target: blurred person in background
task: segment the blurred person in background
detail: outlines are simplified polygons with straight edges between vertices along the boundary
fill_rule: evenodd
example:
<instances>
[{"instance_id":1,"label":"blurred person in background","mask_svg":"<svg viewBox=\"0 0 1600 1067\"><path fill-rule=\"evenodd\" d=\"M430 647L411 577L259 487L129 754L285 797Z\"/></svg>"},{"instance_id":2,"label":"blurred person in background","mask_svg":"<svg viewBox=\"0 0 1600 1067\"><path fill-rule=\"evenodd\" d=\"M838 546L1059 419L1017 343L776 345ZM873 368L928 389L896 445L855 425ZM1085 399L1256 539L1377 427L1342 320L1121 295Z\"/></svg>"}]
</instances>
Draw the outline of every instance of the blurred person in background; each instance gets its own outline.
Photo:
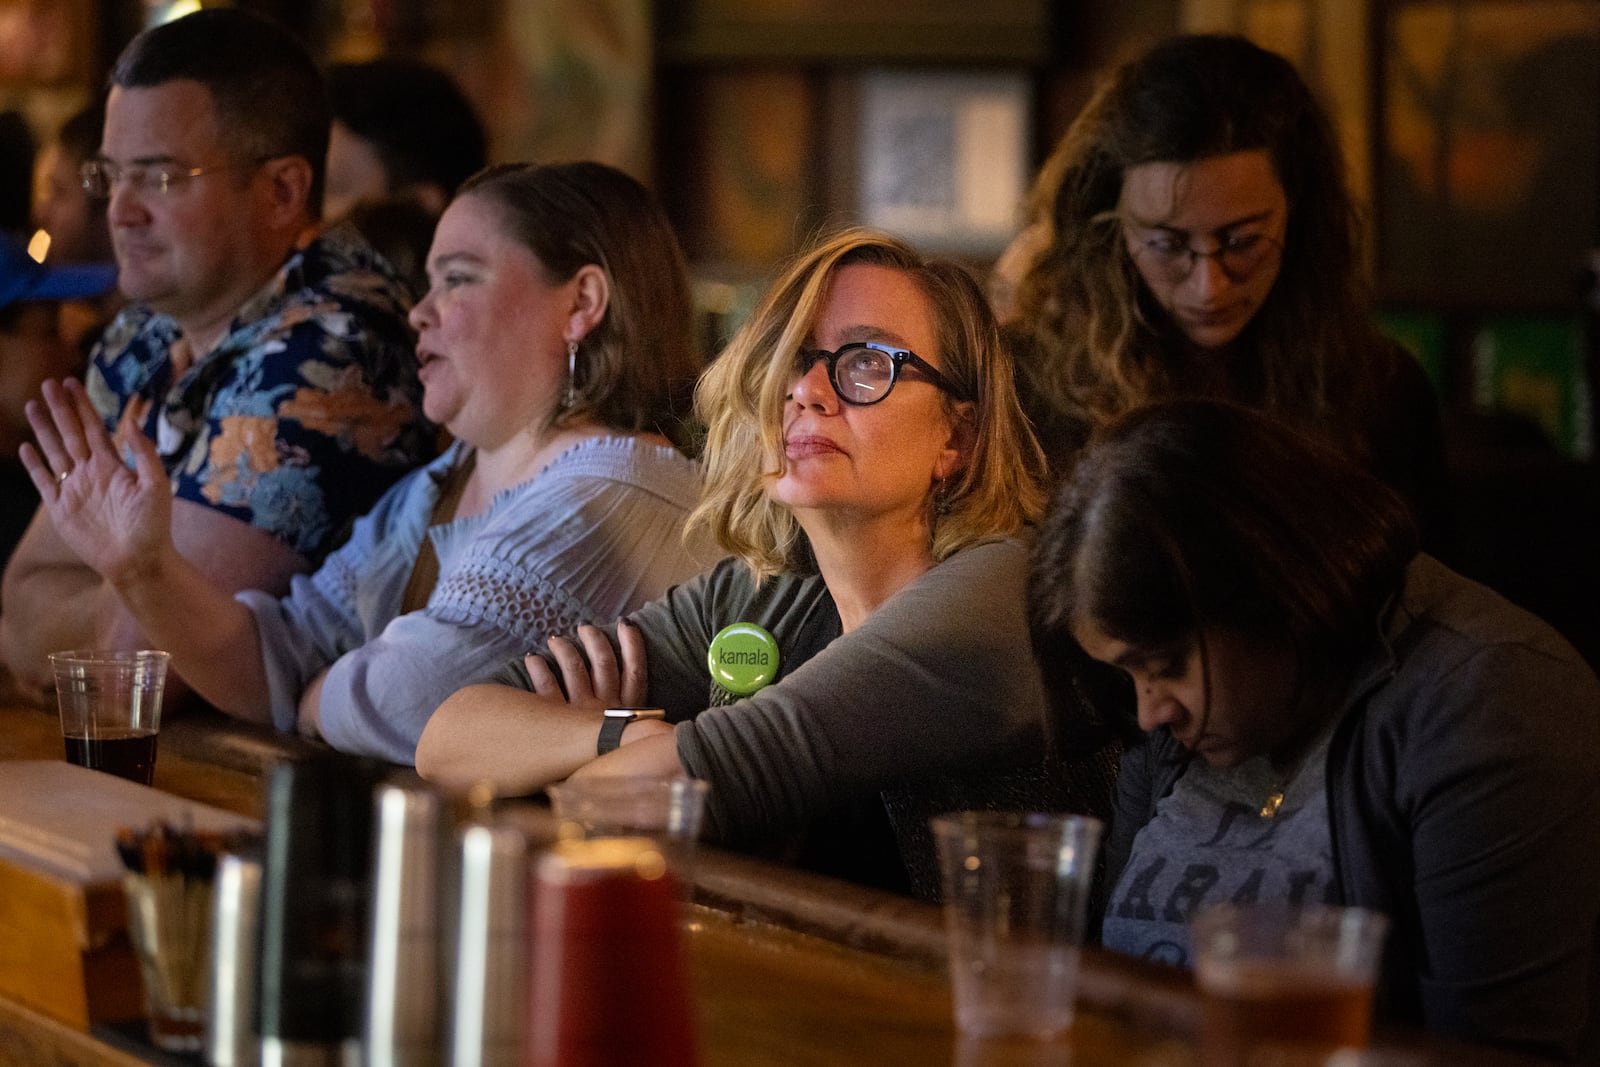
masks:
<instances>
[{"instance_id":1,"label":"blurred person in background","mask_svg":"<svg viewBox=\"0 0 1600 1067\"><path fill-rule=\"evenodd\" d=\"M30 221L33 174L37 149L37 143L25 118L17 111L0 111L0 232L25 239Z\"/></svg>"},{"instance_id":2,"label":"blurred person in background","mask_svg":"<svg viewBox=\"0 0 1600 1067\"><path fill-rule=\"evenodd\" d=\"M114 269L114 258L106 212L107 200L89 195L81 173L84 164L97 156L104 129L104 100L98 100L70 116L39 154L35 172L33 223L48 236L45 259L48 264L104 264ZM120 295L113 286L93 299L67 301L59 305L58 326L62 339L85 359L105 328L122 304Z\"/></svg>"},{"instance_id":3,"label":"blurred person in background","mask_svg":"<svg viewBox=\"0 0 1600 1067\"><path fill-rule=\"evenodd\" d=\"M46 260L51 263L112 263L114 258L107 216L107 200L89 195L81 173L84 164L99 155L105 116L104 100L99 100L70 116L38 156L32 217L36 226L45 231L49 238Z\"/></svg>"},{"instance_id":4,"label":"blurred person in background","mask_svg":"<svg viewBox=\"0 0 1600 1067\"><path fill-rule=\"evenodd\" d=\"M18 447L31 436L24 405L37 396L45 380L75 376L82 371L82 357L78 349L63 337L58 324L64 302L94 301L115 289L115 268L109 264L45 265L32 260L19 238L0 234L0 567L8 560L32 518L39 498L18 457Z\"/></svg>"},{"instance_id":5,"label":"blurred person in background","mask_svg":"<svg viewBox=\"0 0 1600 1067\"><path fill-rule=\"evenodd\" d=\"M350 219L412 286L418 296L427 289L425 261L435 222L462 182L487 164L487 134L472 105L448 73L415 60L387 57L364 62L333 65L327 75L332 114L324 217L331 221Z\"/></svg>"},{"instance_id":6,"label":"blurred person in background","mask_svg":"<svg viewBox=\"0 0 1600 1067\"><path fill-rule=\"evenodd\" d=\"M0 113L0 264L0 566L11 555L33 515L39 499L18 458L17 449L30 433L23 407L46 379L79 374L83 360L61 336L59 321L65 302L99 297L115 286L114 268L55 270L36 262L27 251L27 228L36 162L33 134L19 112Z\"/></svg>"}]
</instances>

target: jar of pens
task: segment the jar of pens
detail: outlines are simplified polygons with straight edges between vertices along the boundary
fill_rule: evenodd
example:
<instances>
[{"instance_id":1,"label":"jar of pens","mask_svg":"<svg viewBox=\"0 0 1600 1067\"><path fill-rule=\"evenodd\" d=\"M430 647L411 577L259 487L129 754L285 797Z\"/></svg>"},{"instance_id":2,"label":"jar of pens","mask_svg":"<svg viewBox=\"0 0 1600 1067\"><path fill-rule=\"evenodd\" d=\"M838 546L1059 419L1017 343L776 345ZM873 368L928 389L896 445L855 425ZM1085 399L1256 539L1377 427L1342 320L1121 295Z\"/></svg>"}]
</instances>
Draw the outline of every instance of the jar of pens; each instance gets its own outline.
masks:
<instances>
[{"instance_id":1,"label":"jar of pens","mask_svg":"<svg viewBox=\"0 0 1600 1067\"><path fill-rule=\"evenodd\" d=\"M236 851L244 844L243 833L228 834L159 822L143 829L122 828L116 835L117 850L127 870L124 878L131 940L140 966L152 1043L172 1052L199 1052L204 1039L213 887L219 854Z\"/></svg>"}]
</instances>

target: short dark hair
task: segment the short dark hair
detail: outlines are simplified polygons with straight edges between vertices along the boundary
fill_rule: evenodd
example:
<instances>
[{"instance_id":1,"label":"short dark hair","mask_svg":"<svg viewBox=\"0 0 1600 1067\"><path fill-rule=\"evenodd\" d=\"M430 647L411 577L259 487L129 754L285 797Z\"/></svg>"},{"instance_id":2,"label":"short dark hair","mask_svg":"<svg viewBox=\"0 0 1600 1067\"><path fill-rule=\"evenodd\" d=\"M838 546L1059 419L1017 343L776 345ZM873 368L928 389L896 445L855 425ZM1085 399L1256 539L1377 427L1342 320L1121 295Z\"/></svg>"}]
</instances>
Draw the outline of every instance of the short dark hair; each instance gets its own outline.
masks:
<instances>
[{"instance_id":1,"label":"short dark hair","mask_svg":"<svg viewBox=\"0 0 1600 1067\"><path fill-rule=\"evenodd\" d=\"M75 169L98 155L103 138L106 104L103 95L71 115L58 130L56 140L62 155ZM95 254L109 260L112 256L106 221L110 201L105 198L88 197L85 206L91 226L97 231Z\"/></svg>"},{"instance_id":2,"label":"short dark hair","mask_svg":"<svg viewBox=\"0 0 1600 1067\"><path fill-rule=\"evenodd\" d=\"M606 275L611 293L604 317L580 344L572 398L556 412L557 427L588 415L617 430L662 432L682 445L694 382L704 363L693 340L692 302L685 260L675 234L656 197L633 177L598 161L546 165L507 164L489 168L464 182L456 198L475 196L491 201L504 215L504 231L531 251L555 284L566 282L587 264L597 265Z\"/></svg>"},{"instance_id":3,"label":"short dark hair","mask_svg":"<svg viewBox=\"0 0 1600 1067\"><path fill-rule=\"evenodd\" d=\"M385 196L379 198L362 200L350 209L348 219L373 248L383 256L406 284L413 301L421 298L428 290L426 259L439 216L410 197Z\"/></svg>"},{"instance_id":4,"label":"short dark hair","mask_svg":"<svg viewBox=\"0 0 1600 1067\"><path fill-rule=\"evenodd\" d=\"M105 101L102 96L71 115L59 129L56 140L65 156L74 163L81 163L95 157L99 151L103 136L105 116Z\"/></svg>"},{"instance_id":5,"label":"short dark hair","mask_svg":"<svg viewBox=\"0 0 1600 1067\"><path fill-rule=\"evenodd\" d=\"M1227 628L1251 637L1290 641L1305 672L1316 672L1343 663L1376 634L1374 621L1417 551L1417 534L1405 503L1395 492L1327 446L1260 412L1220 400L1176 400L1139 408L1115 422L1081 459L1051 508L1036 542L1029 608L1041 656L1073 646L1071 626L1087 620L1115 640L1152 648L1214 628Z\"/></svg>"},{"instance_id":6,"label":"short dark hair","mask_svg":"<svg viewBox=\"0 0 1600 1067\"><path fill-rule=\"evenodd\" d=\"M212 95L218 127L230 150L241 159L264 159L290 155L303 157L311 166L312 180L306 209L313 216L320 216L331 118L323 79L307 50L291 33L276 22L238 8L208 8L141 32L123 50L110 74L110 85L123 88L154 88L176 80L192 80L204 86Z\"/></svg>"},{"instance_id":7,"label":"short dark hair","mask_svg":"<svg viewBox=\"0 0 1600 1067\"><path fill-rule=\"evenodd\" d=\"M328 72L328 89L333 118L372 145L388 178L391 192L411 183L430 183L439 186L447 198L469 177L487 164L487 140L483 125L469 100L449 74L425 63L401 58L383 58L361 63L335 64Z\"/></svg>"}]
</instances>

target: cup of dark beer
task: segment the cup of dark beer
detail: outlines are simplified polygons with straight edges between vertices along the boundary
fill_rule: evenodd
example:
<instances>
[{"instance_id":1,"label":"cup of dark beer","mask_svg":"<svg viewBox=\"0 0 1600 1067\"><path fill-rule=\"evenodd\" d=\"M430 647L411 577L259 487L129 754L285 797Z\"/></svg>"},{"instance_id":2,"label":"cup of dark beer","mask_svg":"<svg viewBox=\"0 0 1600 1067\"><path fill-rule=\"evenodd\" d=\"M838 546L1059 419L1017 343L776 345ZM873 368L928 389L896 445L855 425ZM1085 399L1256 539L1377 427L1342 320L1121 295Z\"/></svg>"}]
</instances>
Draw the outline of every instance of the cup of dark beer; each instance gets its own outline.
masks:
<instances>
[{"instance_id":1,"label":"cup of dark beer","mask_svg":"<svg viewBox=\"0 0 1600 1067\"><path fill-rule=\"evenodd\" d=\"M1339 1049L1366 1048L1370 1038L1374 987L1389 921L1383 915L1362 908L1263 904L1222 904L1203 909L1190 924L1195 974L1202 997L1204 1063L1218 1067L1262 1061L1261 1056L1325 1056Z\"/></svg>"},{"instance_id":2,"label":"cup of dark beer","mask_svg":"<svg viewBox=\"0 0 1600 1067\"><path fill-rule=\"evenodd\" d=\"M165 678L169 659L168 652L152 650L128 651L73 650L49 654L55 679L66 758L70 763L111 773L146 785L152 782Z\"/></svg>"}]
</instances>

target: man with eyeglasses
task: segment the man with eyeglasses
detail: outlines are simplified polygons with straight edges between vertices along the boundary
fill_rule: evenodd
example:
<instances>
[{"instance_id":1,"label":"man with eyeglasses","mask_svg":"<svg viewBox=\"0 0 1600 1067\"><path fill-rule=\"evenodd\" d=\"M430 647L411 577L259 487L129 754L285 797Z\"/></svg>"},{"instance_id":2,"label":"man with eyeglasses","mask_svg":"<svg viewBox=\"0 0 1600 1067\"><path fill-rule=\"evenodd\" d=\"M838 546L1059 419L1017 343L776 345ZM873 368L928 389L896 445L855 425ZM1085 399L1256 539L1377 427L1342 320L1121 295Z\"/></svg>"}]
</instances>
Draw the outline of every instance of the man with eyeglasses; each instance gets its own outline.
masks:
<instances>
[{"instance_id":1,"label":"man with eyeglasses","mask_svg":"<svg viewBox=\"0 0 1600 1067\"><path fill-rule=\"evenodd\" d=\"M423 419L404 290L390 268L349 227L318 234L330 118L321 77L307 52L278 25L236 9L209 9L143 32L125 49L112 72L101 151L81 168L86 192L105 198L122 293L132 302L103 334L84 380L89 399L118 438L141 432L155 441L173 485L173 535L180 548L214 583L285 592L290 576L316 564L352 519L366 510L395 478L431 454L435 435ZM4 574L0 654L20 682L49 686L46 652L73 647L137 647L142 639L111 588L69 549L41 510ZM53 472L65 496L73 491L73 464Z\"/></svg>"}]
</instances>

